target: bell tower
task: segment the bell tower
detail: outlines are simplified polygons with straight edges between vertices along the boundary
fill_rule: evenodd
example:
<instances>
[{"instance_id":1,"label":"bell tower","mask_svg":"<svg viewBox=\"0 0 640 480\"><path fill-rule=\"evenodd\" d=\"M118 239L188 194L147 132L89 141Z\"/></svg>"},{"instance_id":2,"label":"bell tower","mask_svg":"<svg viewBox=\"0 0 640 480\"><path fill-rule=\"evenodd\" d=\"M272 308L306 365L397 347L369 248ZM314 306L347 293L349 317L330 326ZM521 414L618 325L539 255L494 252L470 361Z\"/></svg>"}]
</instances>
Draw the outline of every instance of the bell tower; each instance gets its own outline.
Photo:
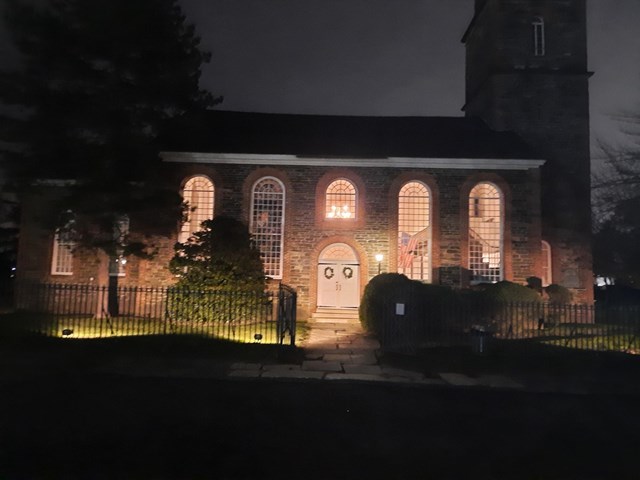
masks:
<instances>
[{"instance_id":1,"label":"bell tower","mask_svg":"<svg viewBox=\"0 0 640 480\"><path fill-rule=\"evenodd\" d=\"M474 16L462 40L466 48L466 95L464 109L466 116L479 117L495 130L516 132L546 161L541 173L542 220L542 239L551 246L552 281L574 290L574 301L589 301L593 299L592 287L590 177L589 104L588 80L591 75L587 68L586 0L476 0Z\"/></svg>"}]
</instances>

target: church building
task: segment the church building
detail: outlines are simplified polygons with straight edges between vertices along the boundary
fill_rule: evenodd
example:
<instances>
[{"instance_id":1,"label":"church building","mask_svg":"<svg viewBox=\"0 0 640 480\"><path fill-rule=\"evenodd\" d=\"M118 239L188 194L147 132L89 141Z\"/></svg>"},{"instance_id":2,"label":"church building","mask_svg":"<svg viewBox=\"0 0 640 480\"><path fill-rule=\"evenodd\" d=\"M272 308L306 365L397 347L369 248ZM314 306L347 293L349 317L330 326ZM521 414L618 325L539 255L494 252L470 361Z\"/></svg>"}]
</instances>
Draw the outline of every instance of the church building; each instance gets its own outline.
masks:
<instances>
[{"instance_id":1,"label":"church building","mask_svg":"<svg viewBox=\"0 0 640 480\"><path fill-rule=\"evenodd\" d=\"M110 274L119 276L120 285L163 286L176 282L167 267L175 242L187 239L204 220L220 215L235 217L247 223L261 255L270 282L287 284L297 290L299 319L321 308L357 308L367 282L379 272L398 272L420 281L457 287L507 280L524 284L530 276L569 287L578 302L592 302L592 275L590 245L590 182L589 111L585 0L476 0L474 15L462 39L466 49L466 96L461 117L372 117L301 115L208 111L176 124L163 136L162 169L190 207L187 220L176 227L175 236L156 238L157 254L151 259L115 259ZM35 222L33 213L40 207L35 199L24 203L18 268L20 279L60 283L88 283L97 278L100 257L84 258L60 232L47 231ZM143 235L133 221L123 227L132 235ZM49 192L63 186L41 186Z\"/></svg>"}]
</instances>

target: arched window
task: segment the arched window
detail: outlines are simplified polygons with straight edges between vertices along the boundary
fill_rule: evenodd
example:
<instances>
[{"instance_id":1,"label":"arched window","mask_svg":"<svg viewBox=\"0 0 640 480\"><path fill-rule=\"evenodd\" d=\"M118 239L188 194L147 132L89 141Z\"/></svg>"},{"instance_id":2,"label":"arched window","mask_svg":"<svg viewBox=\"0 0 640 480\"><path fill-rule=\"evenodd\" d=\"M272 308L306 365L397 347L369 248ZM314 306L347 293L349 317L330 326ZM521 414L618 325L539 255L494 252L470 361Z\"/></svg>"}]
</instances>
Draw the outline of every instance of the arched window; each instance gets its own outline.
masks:
<instances>
[{"instance_id":1,"label":"arched window","mask_svg":"<svg viewBox=\"0 0 640 480\"><path fill-rule=\"evenodd\" d=\"M356 219L357 191L353 183L346 179L341 178L334 181L327 187L325 198L325 217L328 219Z\"/></svg>"},{"instance_id":2,"label":"arched window","mask_svg":"<svg viewBox=\"0 0 640 480\"><path fill-rule=\"evenodd\" d=\"M264 177L255 183L252 192L250 228L253 240L260 251L266 275L273 278L282 278L282 258L284 231L285 187L279 180L273 177Z\"/></svg>"},{"instance_id":3,"label":"arched window","mask_svg":"<svg viewBox=\"0 0 640 480\"><path fill-rule=\"evenodd\" d=\"M479 183L471 191L469 197L469 265L472 283L489 282L496 282L503 279L503 204L501 192L493 183Z\"/></svg>"},{"instance_id":4,"label":"arched window","mask_svg":"<svg viewBox=\"0 0 640 480\"><path fill-rule=\"evenodd\" d=\"M53 242L51 275L73 275L73 251L76 245L74 240L75 236L74 230L75 220L73 213L70 211L65 212L60 224L65 225L55 230Z\"/></svg>"},{"instance_id":5,"label":"arched window","mask_svg":"<svg viewBox=\"0 0 640 480\"><path fill-rule=\"evenodd\" d=\"M551 248L550 244L546 241L542 240L541 245L542 269L542 285L547 286L553 283L552 280L552 263Z\"/></svg>"},{"instance_id":6,"label":"arched window","mask_svg":"<svg viewBox=\"0 0 640 480\"><path fill-rule=\"evenodd\" d=\"M431 244L431 229L430 194L428 188L423 183L416 181L407 182L401 189L398 198L398 273L404 274L411 279L427 281L431 281L431 264L430 260Z\"/></svg>"},{"instance_id":7,"label":"arched window","mask_svg":"<svg viewBox=\"0 0 640 480\"><path fill-rule=\"evenodd\" d=\"M534 56L545 56L545 32L544 21L542 17L535 17L532 23L533 35L533 46Z\"/></svg>"},{"instance_id":8,"label":"arched window","mask_svg":"<svg viewBox=\"0 0 640 480\"><path fill-rule=\"evenodd\" d=\"M185 184L182 192L183 200L187 206L186 217L182 223L178 241L184 243L195 232L201 230L201 224L206 220L212 219L214 215L214 186L211 180L205 176L193 176Z\"/></svg>"}]
</instances>

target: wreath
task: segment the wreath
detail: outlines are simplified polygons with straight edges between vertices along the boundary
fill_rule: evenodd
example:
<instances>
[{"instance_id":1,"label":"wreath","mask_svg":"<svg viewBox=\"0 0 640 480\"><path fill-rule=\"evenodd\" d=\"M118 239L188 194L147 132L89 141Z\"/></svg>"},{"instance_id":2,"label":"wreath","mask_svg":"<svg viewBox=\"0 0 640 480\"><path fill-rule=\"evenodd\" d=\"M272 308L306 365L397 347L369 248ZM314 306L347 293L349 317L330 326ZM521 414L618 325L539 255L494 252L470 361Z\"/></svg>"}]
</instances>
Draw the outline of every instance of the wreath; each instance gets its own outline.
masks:
<instances>
[{"instance_id":1,"label":"wreath","mask_svg":"<svg viewBox=\"0 0 640 480\"><path fill-rule=\"evenodd\" d=\"M344 277L348 279L352 278L353 274L353 270L352 268L347 266L348 267L344 267L342 272L343 272Z\"/></svg>"},{"instance_id":2,"label":"wreath","mask_svg":"<svg viewBox=\"0 0 640 480\"><path fill-rule=\"evenodd\" d=\"M326 279L330 279L334 277L334 269L330 266L329 266L324 269L324 275Z\"/></svg>"}]
</instances>

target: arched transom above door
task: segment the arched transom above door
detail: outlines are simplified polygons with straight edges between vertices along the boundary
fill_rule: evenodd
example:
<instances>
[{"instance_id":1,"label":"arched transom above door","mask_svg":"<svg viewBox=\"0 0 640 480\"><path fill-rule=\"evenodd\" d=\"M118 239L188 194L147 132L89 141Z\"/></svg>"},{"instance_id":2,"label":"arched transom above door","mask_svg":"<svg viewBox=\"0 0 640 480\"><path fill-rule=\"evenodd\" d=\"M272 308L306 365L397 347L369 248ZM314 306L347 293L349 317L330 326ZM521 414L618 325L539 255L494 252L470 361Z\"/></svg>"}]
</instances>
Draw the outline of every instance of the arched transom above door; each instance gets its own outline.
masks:
<instances>
[{"instance_id":1,"label":"arched transom above door","mask_svg":"<svg viewBox=\"0 0 640 480\"><path fill-rule=\"evenodd\" d=\"M355 264L359 263L355 252L349 245L342 243L336 243L326 247L321 253L319 259L319 263L350 263Z\"/></svg>"}]
</instances>

